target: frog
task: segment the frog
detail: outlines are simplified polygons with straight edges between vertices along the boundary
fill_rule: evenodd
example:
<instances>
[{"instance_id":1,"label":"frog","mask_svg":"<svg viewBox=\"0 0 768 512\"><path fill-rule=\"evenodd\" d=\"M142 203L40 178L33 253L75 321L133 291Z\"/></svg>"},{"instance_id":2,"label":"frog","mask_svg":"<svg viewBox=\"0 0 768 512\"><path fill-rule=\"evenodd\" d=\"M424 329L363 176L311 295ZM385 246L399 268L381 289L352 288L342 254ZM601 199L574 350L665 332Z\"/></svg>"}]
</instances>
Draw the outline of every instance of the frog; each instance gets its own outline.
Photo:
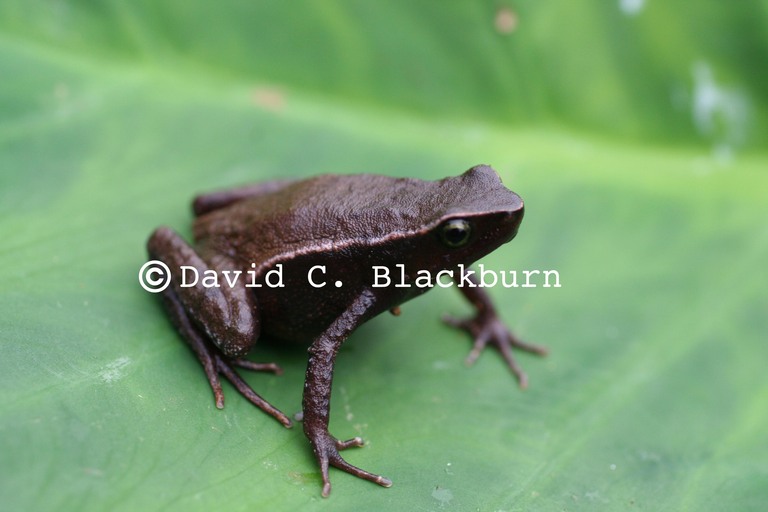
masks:
<instances>
[{"instance_id":1,"label":"frog","mask_svg":"<svg viewBox=\"0 0 768 512\"><path fill-rule=\"evenodd\" d=\"M256 362L245 357L260 338L309 347L301 410L298 415L320 470L323 498L331 494L330 466L385 487L393 485L390 479L349 464L341 455L342 450L366 444L360 436L343 441L328 432L334 367L339 349L359 326L383 312L399 313L401 305L436 286L374 286L375 269L397 270L407 284L414 281L418 272L436 273L469 265L513 239L524 216L524 204L520 196L505 187L498 173L489 165L477 165L460 174L433 181L373 174L325 174L303 179L281 179L200 195L193 200L193 245L167 226L158 227L147 241L148 258L167 264L171 284L160 293L165 310L183 339L199 359L219 409L224 408L223 378L230 382L238 393L287 428L294 421L252 389L237 370L283 373L278 364ZM527 377L513 355L513 349L545 356L547 348L522 341L503 324L488 293L473 275L453 275L454 282L469 285L458 288L475 310L470 318L442 317L446 324L468 332L473 344L466 361L471 365L486 347L495 347L522 388L527 387ZM183 275L192 268L196 275L224 274L228 278L212 284ZM252 279L229 280L229 275L247 275ZM267 279L279 268L279 279Z\"/></svg>"}]
</instances>

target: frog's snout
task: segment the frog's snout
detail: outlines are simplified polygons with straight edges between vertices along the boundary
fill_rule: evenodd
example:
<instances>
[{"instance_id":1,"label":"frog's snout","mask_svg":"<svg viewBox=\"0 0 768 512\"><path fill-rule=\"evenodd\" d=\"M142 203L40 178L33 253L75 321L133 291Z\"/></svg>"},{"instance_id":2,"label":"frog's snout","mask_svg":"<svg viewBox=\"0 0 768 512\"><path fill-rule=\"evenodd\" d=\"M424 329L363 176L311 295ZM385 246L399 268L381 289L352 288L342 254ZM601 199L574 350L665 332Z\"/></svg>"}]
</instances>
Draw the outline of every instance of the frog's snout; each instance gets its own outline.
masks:
<instances>
[{"instance_id":1,"label":"frog's snout","mask_svg":"<svg viewBox=\"0 0 768 512\"><path fill-rule=\"evenodd\" d=\"M524 216L524 206L521 205L519 209L509 212L509 217L508 221L510 228L511 233L509 239L510 240L514 239L517 234L520 225Z\"/></svg>"}]
</instances>

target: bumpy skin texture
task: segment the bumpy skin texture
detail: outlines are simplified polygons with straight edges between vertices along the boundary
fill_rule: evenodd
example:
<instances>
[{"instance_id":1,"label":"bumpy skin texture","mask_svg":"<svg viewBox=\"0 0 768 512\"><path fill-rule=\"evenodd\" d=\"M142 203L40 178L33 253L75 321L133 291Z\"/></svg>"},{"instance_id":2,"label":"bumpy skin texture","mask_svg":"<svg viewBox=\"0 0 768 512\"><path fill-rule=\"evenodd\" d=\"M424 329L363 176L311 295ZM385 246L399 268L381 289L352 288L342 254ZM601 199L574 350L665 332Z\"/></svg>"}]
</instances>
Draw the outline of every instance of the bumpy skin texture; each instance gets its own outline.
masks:
<instances>
[{"instance_id":1,"label":"bumpy skin texture","mask_svg":"<svg viewBox=\"0 0 768 512\"><path fill-rule=\"evenodd\" d=\"M324 497L330 493L329 465L384 486L392 485L387 479L352 466L340 456L339 450L364 444L360 437L341 442L328 432L333 367L340 346L358 326L373 317L423 293L430 288L402 287L374 288L373 266L387 266L395 275L395 265L404 263L410 283L420 269L435 272L471 263L513 238L523 217L523 200L503 186L497 174L488 166L476 166L459 176L432 181L369 175L325 175L301 181L277 181L201 196L195 199L194 247L168 228L157 228L147 243L149 258L164 261L171 270L172 284L163 293L163 301L174 324L201 361L220 409L225 403L218 375L227 378L246 399L289 427L291 420L261 397L239 377L234 367L280 373L277 365L256 363L242 359L260 336L310 345L303 400L303 426L322 472ZM449 324L467 330L476 342L468 360L472 362L487 344L498 348L522 386L528 381L510 353L513 347L543 355L545 349L520 342L500 322L489 298L481 288L459 288L477 310L476 317L466 320L444 319ZM181 265L193 266L201 276L207 270L253 272L258 283L278 264L283 266L284 288L247 288L242 278L233 286L206 288L201 281L193 287L181 287ZM447 223L458 219L471 228L459 245L448 243L443 235ZM323 264L328 272L322 278L329 284L341 279L343 286L310 287L306 278L310 267Z\"/></svg>"}]
</instances>

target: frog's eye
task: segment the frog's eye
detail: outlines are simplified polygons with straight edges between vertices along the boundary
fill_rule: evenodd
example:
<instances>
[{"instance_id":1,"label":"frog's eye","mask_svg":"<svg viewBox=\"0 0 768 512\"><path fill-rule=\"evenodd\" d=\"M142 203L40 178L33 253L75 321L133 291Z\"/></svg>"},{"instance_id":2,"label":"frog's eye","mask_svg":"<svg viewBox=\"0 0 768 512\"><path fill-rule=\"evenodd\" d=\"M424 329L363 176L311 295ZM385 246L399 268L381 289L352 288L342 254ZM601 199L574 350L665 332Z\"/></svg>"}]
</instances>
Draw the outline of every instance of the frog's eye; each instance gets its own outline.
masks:
<instances>
[{"instance_id":1,"label":"frog's eye","mask_svg":"<svg viewBox=\"0 0 768 512\"><path fill-rule=\"evenodd\" d=\"M469 222L463 219L451 219L442 224L439 229L439 235L441 240L447 247L456 248L466 245L469 240L471 232L471 227Z\"/></svg>"}]
</instances>

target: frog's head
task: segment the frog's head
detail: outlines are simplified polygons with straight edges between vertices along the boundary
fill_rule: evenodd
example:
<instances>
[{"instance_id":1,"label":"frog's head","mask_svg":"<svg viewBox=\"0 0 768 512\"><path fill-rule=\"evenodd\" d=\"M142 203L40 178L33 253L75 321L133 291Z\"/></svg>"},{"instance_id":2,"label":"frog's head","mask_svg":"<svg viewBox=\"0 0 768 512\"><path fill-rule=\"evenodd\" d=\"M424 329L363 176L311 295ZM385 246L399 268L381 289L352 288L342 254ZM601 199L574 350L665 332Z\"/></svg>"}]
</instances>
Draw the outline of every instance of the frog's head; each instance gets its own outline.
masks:
<instances>
[{"instance_id":1,"label":"frog's head","mask_svg":"<svg viewBox=\"0 0 768 512\"><path fill-rule=\"evenodd\" d=\"M469 264L491 252L516 236L524 214L524 205L521 198L503 185L499 176L490 166L480 165L470 169L458 177L443 180L443 195L448 194L454 197L442 214L432 231L443 248L445 261L450 264L464 263Z\"/></svg>"},{"instance_id":2,"label":"frog's head","mask_svg":"<svg viewBox=\"0 0 768 512\"><path fill-rule=\"evenodd\" d=\"M419 248L413 252L415 261L421 268L448 269L460 264L469 265L515 237L524 214L524 207L522 199L503 185L498 174L489 166L481 165L471 168L460 176L447 178L434 183L434 188L424 208L432 213L432 217L418 243Z\"/></svg>"}]
</instances>

